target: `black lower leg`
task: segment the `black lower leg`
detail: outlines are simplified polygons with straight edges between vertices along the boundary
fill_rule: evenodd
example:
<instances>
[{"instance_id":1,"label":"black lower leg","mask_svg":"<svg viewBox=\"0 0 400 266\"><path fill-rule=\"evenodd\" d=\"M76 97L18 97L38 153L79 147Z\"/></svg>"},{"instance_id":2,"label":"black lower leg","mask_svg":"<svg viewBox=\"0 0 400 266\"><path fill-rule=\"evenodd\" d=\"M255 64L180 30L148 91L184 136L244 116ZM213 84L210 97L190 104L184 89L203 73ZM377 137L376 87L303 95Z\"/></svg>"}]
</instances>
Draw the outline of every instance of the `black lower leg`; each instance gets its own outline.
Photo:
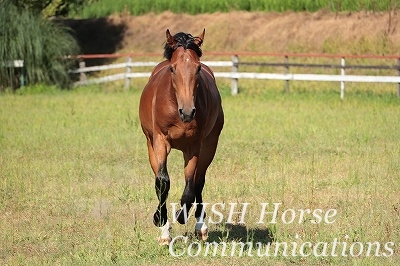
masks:
<instances>
[{"instance_id":1,"label":"black lower leg","mask_svg":"<svg viewBox=\"0 0 400 266\"><path fill-rule=\"evenodd\" d=\"M202 218L199 220L204 220L206 216L206 214L205 210L203 206L202 192L204 187L205 174L201 176L203 177L199 179L199 175L196 179L197 180L196 187L196 201L198 204L196 209L195 216L197 218Z\"/></svg>"},{"instance_id":2,"label":"black lower leg","mask_svg":"<svg viewBox=\"0 0 400 266\"><path fill-rule=\"evenodd\" d=\"M181 204L182 208L176 212L176 217L177 221L181 224L183 224L187 223L189 216L189 211L193 204L195 200L195 195L190 181L186 181L186 185L181 200Z\"/></svg>"},{"instance_id":3,"label":"black lower leg","mask_svg":"<svg viewBox=\"0 0 400 266\"><path fill-rule=\"evenodd\" d=\"M156 193L159 200L159 204L155 213L154 214L153 218L153 222L156 226L160 227L164 225L167 221L167 213L166 202L168 195L168 194L170 187L170 182L168 174L165 168L161 168L160 172L159 170L159 175L156 177L155 184Z\"/></svg>"},{"instance_id":4,"label":"black lower leg","mask_svg":"<svg viewBox=\"0 0 400 266\"><path fill-rule=\"evenodd\" d=\"M206 214L205 210L203 206L201 194L200 196L196 196L196 202L198 203L195 214L195 217L199 219L200 217L200 221L202 221L206 218Z\"/></svg>"}]
</instances>

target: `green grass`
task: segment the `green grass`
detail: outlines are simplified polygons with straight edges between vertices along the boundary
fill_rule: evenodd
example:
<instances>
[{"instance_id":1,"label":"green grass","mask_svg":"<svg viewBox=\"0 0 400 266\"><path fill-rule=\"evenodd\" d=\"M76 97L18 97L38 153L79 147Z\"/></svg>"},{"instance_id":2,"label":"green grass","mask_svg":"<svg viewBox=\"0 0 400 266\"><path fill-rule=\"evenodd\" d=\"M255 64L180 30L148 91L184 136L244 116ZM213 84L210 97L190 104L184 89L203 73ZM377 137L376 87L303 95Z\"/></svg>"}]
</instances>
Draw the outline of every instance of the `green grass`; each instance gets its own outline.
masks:
<instances>
[{"instance_id":1,"label":"green grass","mask_svg":"<svg viewBox=\"0 0 400 266\"><path fill-rule=\"evenodd\" d=\"M206 256L173 258L166 247L159 247L155 240L159 233L152 223L152 216L157 204L153 178L148 161L144 135L141 131L138 115L140 88L126 92L111 92L109 88L80 88L73 91L58 91L52 88L46 93L41 89L27 90L20 94L0 94L0 264L5 265L171 265L199 264L208 265L254 265L315 264L394 265L399 263L400 230L398 224L400 217L400 141L400 106L394 90L385 88L370 90L361 85L349 87L344 101L339 100L338 84L293 83L290 94L282 94L283 82L241 82L241 94L231 97L227 83L220 81L226 122L215 159L209 170L203 198L208 203L250 203L244 225L210 224L210 242L252 241L266 243L268 234L279 242L332 242L334 238L351 244L377 241L383 244L391 241L395 243L393 256L388 257L302 257L281 256L265 258L243 256ZM261 202L281 203L280 214L287 209L336 209L338 214L333 224L313 224L308 220L303 223L258 224ZM174 150L169 156L169 170L172 182L168 203L178 202L184 187L182 155ZM193 240L194 218L186 225L173 224L173 236L188 235L190 244ZM187 245L177 242L176 252L187 251ZM218 216L208 212L210 218L217 220ZM225 221L229 213L224 210Z\"/></svg>"},{"instance_id":2,"label":"green grass","mask_svg":"<svg viewBox=\"0 0 400 266\"><path fill-rule=\"evenodd\" d=\"M292 11L304 11L313 12L325 8L334 11L359 11L363 10L376 11L386 11L396 7L396 1L388 0L377 1L371 0L354 1L344 0L320 0L316 1L312 0L242 0L229 0L225 1L213 0L208 1L186 0L163 0L147 1L137 0L133 1L119 0L100 0L95 2L91 2L85 6L75 14L70 15L77 16L86 18L107 16L116 13L128 13L132 15L140 15L152 12L159 13L165 11L171 11L175 13L187 13L192 14L222 12L228 12L234 10L253 11L261 11L266 12L273 11L277 12Z\"/></svg>"}]
</instances>

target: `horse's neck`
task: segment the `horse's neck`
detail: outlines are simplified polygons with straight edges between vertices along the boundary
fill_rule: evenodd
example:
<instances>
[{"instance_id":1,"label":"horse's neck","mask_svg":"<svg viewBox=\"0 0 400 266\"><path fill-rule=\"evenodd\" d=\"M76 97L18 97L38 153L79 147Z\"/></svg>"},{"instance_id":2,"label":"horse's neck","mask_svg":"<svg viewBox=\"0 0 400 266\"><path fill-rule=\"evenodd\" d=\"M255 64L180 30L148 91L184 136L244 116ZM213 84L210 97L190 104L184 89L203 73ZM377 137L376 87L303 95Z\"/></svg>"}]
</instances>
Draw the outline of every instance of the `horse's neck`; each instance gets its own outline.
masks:
<instances>
[{"instance_id":1,"label":"horse's neck","mask_svg":"<svg viewBox=\"0 0 400 266\"><path fill-rule=\"evenodd\" d=\"M207 66L203 64L202 65L207 67L202 67L201 70L205 72L203 73L207 73L207 75L208 75L213 79L214 79L214 75L211 69Z\"/></svg>"},{"instance_id":2,"label":"horse's neck","mask_svg":"<svg viewBox=\"0 0 400 266\"><path fill-rule=\"evenodd\" d=\"M158 65L157 66L153 71L151 74L151 77L155 76L158 73L168 66L170 65L167 62L169 61L164 61L162 62Z\"/></svg>"}]
</instances>

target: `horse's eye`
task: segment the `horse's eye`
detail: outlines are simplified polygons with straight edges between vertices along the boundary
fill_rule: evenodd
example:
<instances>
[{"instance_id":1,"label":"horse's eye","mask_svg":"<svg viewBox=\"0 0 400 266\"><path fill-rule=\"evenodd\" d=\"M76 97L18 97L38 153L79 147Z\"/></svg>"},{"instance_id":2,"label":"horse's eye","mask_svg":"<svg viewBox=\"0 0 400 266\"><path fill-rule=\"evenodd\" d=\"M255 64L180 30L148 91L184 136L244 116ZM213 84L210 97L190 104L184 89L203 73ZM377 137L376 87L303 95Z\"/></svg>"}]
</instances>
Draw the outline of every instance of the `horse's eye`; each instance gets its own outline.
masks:
<instances>
[{"instance_id":1,"label":"horse's eye","mask_svg":"<svg viewBox=\"0 0 400 266\"><path fill-rule=\"evenodd\" d=\"M171 72L171 73L175 73L175 71L173 67L174 66L170 66L169 68Z\"/></svg>"}]
</instances>

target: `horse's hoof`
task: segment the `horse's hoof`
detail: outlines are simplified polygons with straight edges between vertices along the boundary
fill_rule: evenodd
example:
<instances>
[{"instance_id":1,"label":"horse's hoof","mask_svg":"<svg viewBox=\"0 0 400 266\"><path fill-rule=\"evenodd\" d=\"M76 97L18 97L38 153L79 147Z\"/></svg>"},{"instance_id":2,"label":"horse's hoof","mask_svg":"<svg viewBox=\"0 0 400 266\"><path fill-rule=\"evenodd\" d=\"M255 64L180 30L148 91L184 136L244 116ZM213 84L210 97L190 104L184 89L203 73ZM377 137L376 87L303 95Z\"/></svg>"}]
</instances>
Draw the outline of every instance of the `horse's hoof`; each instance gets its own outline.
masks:
<instances>
[{"instance_id":1,"label":"horse's hoof","mask_svg":"<svg viewBox=\"0 0 400 266\"><path fill-rule=\"evenodd\" d=\"M202 241L206 241L208 237L208 229L205 229L201 230L195 230L195 234L198 240Z\"/></svg>"},{"instance_id":2,"label":"horse's hoof","mask_svg":"<svg viewBox=\"0 0 400 266\"><path fill-rule=\"evenodd\" d=\"M158 242L160 246L169 245L172 239L170 238L172 237L162 238L161 237L157 239Z\"/></svg>"}]
</instances>

